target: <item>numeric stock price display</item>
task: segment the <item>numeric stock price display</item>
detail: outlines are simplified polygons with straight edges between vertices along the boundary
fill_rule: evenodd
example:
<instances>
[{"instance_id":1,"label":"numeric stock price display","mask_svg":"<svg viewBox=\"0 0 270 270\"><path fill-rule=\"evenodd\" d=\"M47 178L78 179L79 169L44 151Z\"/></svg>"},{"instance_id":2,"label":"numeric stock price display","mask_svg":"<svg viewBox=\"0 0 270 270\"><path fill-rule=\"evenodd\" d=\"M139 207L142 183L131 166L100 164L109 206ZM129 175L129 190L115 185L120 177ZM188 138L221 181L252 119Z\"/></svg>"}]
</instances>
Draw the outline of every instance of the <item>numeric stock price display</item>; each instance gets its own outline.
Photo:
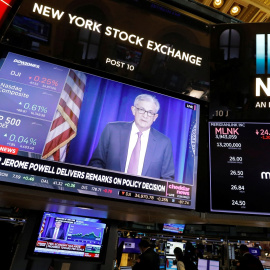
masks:
<instances>
[{"instance_id":1,"label":"numeric stock price display","mask_svg":"<svg viewBox=\"0 0 270 270\"><path fill-rule=\"evenodd\" d=\"M177 199L164 197L153 195L146 194L140 193L123 191L119 191L119 196L124 197L131 197L145 200L152 201L156 201L160 202L177 204L184 205L190 205L191 203L190 201L186 200Z\"/></svg>"},{"instance_id":2,"label":"numeric stock price display","mask_svg":"<svg viewBox=\"0 0 270 270\"><path fill-rule=\"evenodd\" d=\"M270 123L238 122L209 122L209 153L210 171L211 193L211 211L216 212L241 213L270 215L270 205L265 203L270 187L270 168L268 159L270 148Z\"/></svg>"}]
</instances>

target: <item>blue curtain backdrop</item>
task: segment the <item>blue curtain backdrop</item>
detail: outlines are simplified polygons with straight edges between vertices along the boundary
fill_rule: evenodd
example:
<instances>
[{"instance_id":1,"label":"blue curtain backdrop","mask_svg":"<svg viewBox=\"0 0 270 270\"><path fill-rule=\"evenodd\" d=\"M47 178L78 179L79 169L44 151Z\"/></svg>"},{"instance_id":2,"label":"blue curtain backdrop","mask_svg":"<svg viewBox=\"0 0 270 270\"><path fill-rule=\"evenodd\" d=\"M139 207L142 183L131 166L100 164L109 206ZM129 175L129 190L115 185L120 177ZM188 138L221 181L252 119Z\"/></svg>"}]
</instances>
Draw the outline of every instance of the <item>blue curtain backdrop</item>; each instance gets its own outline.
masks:
<instances>
[{"instance_id":1,"label":"blue curtain backdrop","mask_svg":"<svg viewBox=\"0 0 270 270\"><path fill-rule=\"evenodd\" d=\"M86 87L79 120L77 136L72 140L66 162L84 165L88 164L97 145L101 134L107 123L118 121L133 121L134 119L131 112L131 108L137 95L145 93L152 94L159 100L160 104L159 116L152 126L170 138L172 143L175 168L175 181L181 183L193 184L194 157L189 151L191 146L189 137L195 122L196 116L196 111L185 107L185 101L180 100L156 93L151 92L146 90L88 74Z\"/></svg>"}]
</instances>

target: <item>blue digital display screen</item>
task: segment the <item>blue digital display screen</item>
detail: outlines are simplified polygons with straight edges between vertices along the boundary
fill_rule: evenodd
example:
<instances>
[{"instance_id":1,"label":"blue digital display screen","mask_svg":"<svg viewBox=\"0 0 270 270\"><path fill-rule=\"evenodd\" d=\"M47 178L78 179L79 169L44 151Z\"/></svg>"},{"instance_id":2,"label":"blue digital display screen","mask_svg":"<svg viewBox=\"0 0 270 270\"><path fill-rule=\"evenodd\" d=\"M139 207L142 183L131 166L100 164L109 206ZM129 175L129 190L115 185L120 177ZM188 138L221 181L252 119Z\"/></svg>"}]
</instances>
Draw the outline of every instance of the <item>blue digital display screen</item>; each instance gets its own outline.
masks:
<instances>
[{"instance_id":1,"label":"blue digital display screen","mask_svg":"<svg viewBox=\"0 0 270 270\"><path fill-rule=\"evenodd\" d=\"M104 235L107 225L98 219L54 213L45 212L41 221L39 232L34 251L34 253L37 253L61 255L94 258L99 258L104 239Z\"/></svg>"}]
</instances>

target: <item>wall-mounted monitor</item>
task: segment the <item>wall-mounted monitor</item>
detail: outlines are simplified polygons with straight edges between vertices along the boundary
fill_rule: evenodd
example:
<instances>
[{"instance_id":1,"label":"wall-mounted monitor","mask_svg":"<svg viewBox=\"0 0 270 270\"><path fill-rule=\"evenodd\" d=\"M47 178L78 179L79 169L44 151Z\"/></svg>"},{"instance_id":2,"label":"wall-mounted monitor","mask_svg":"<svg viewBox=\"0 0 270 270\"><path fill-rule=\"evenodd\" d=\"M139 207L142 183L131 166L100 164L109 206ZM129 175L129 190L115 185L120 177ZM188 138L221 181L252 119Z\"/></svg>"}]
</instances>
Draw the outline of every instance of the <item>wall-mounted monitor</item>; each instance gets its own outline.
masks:
<instances>
[{"instance_id":1,"label":"wall-mounted monitor","mask_svg":"<svg viewBox=\"0 0 270 270\"><path fill-rule=\"evenodd\" d=\"M211 211L216 212L270 215L270 208L265 199L267 198L270 185L269 181L270 177L268 157L268 153L270 134L270 124L257 122L209 122L209 145L211 192Z\"/></svg>"},{"instance_id":2,"label":"wall-mounted monitor","mask_svg":"<svg viewBox=\"0 0 270 270\"><path fill-rule=\"evenodd\" d=\"M185 224L163 224L163 231L165 231L179 234L183 234L185 228Z\"/></svg>"},{"instance_id":3,"label":"wall-mounted monitor","mask_svg":"<svg viewBox=\"0 0 270 270\"><path fill-rule=\"evenodd\" d=\"M162 94L162 90L148 85L138 86L123 83L118 77L110 76L110 79L96 75L77 70L64 65L59 65L50 59L43 60L12 52L4 46L0 48L1 55L0 84L0 126L4 129L0 139L0 181L23 185L94 196L188 209L195 209L198 155L200 111L201 107L199 103ZM135 132L142 129L141 147L136 172L129 169L134 165L133 152L138 136Z\"/></svg>"},{"instance_id":4,"label":"wall-mounted monitor","mask_svg":"<svg viewBox=\"0 0 270 270\"><path fill-rule=\"evenodd\" d=\"M103 220L93 218L63 214L58 213L44 212L43 216L41 220L38 233L34 240L35 243L30 254L44 256L54 256L66 258L68 257L73 258L88 258L99 261L104 259L106 238L108 233L108 223Z\"/></svg>"}]
</instances>

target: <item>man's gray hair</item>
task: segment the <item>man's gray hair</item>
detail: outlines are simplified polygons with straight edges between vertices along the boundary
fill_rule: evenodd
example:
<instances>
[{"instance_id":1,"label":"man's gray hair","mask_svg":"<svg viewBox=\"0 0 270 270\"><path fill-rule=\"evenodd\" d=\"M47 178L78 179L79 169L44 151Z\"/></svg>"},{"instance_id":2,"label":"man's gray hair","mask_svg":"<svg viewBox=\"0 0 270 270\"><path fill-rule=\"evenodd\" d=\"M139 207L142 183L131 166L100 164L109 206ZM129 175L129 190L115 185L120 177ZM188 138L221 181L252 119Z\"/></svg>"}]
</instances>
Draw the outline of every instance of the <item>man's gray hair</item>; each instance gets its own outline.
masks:
<instances>
[{"instance_id":1,"label":"man's gray hair","mask_svg":"<svg viewBox=\"0 0 270 270\"><path fill-rule=\"evenodd\" d=\"M134 102L134 106L137 107L137 104L141 101L149 101L154 103L156 107L156 112L154 113L157 113L159 111L160 107L159 101L154 96L146 94L140 94L142 95L138 95L135 100Z\"/></svg>"}]
</instances>

